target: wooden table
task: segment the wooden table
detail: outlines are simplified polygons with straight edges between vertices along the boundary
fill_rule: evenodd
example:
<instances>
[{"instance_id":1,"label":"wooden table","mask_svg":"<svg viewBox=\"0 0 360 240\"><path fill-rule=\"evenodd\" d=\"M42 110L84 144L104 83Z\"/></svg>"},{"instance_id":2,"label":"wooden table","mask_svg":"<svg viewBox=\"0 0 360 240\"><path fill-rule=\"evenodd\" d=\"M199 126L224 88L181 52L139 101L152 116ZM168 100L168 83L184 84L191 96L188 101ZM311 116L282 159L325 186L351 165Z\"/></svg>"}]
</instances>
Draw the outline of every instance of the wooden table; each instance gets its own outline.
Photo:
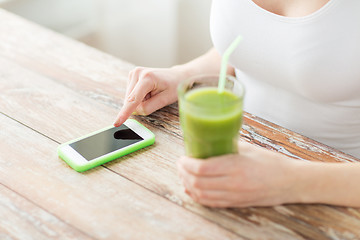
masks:
<instances>
[{"instance_id":1,"label":"wooden table","mask_svg":"<svg viewBox=\"0 0 360 240\"><path fill-rule=\"evenodd\" d=\"M0 239L220 239L360 239L360 209L319 205L290 205L264 208L218 209L204 207L193 202L184 192L178 177L175 162L184 153L181 132L179 126L177 104L171 105L149 116L135 118L156 134L156 143L152 146L84 173L75 172L57 156L56 149L59 144L112 124L122 104L128 71L134 66L125 62L38 26L0 9L0 217ZM282 153L294 158L314 161L343 162L358 161L356 159L323 145L246 113L241 137L253 143Z\"/></svg>"}]
</instances>

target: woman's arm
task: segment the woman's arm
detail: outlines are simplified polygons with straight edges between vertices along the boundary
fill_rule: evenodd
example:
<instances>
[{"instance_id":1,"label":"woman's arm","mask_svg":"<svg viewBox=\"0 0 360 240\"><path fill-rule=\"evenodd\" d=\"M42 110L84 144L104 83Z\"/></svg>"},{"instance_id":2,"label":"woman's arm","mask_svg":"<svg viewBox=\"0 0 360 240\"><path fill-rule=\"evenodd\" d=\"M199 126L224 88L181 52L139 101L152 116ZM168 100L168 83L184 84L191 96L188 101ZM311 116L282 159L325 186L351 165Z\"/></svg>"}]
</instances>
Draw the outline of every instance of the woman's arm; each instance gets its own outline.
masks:
<instances>
[{"instance_id":1,"label":"woman's arm","mask_svg":"<svg viewBox=\"0 0 360 240\"><path fill-rule=\"evenodd\" d=\"M221 65L221 57L220 55L215 48L211 48L208 52L201 56L185 64L176 66L174 67L177 68L182 69L182 71L187 72L189 76L192 76L200 74L219 74ZM227 70L227 74L230 75L234 76L235 72L233 67L229 65Z\"/></svg>"},{"instance_id":2,"label":"woman's arm","mask_svg":"<svg viewBox=\"0 0 360 240\"><path fill-rule=\"evenodd\" d=\"M281 154L245 143L239 142L239 154L226 155L203 160L184 157L178 161L178 170L186 191L194 200L202 204L214 207L237 207L260 206L270 206L288 203L321 203L356 207L360 207L360 163L330 163L308 162L292 159Z\"/></svg>"},{"instance_id":3,"label":"woman's arm","mask_svg":"<svg viewBox=\"0 0 360 240\"><path fill-rule=\"evenodd\" d=\"M296 183L297 194L296 198L303 203L322 203L336 205L356 207L360 207L360 163L337 163L303 162L296 167L297 173L297 185Z\"/></svg>"}]
</instances>

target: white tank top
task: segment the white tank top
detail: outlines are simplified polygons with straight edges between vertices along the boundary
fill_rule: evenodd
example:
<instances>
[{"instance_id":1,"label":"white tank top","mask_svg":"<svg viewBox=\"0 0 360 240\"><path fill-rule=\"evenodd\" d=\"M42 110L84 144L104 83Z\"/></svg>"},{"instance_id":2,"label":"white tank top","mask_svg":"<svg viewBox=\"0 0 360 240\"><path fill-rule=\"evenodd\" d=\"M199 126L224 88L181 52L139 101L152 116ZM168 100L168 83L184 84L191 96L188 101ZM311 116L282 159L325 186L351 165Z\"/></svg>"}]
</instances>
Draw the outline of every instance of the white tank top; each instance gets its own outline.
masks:
<instances>
[{"instance_id":1,"label":"white tank top","mask_svg":"<svg viewBox=\"0 0 360 240\"><path fill-rule=\"evenodd\" d=\"M246 85L246 95L244 105L244 110L258 116L352 155L360 159L360 0L331 0L320 9L309 15L302 17L286 17L274 14L263 9L250 0L213 0L210 23L211 35L215 47L221 54L239 34L243 36L243 40L230 58L230 64L236 68L236 77Z\"/></svg>"}]
</instances>

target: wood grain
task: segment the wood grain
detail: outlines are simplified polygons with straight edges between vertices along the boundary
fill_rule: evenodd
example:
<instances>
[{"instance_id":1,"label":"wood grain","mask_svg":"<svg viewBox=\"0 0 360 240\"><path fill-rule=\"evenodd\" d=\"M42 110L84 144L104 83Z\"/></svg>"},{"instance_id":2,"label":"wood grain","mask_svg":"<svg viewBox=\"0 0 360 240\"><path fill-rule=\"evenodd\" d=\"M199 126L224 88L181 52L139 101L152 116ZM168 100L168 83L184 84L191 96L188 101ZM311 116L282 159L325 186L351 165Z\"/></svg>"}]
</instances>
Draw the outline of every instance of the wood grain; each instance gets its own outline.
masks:
<instances>
[{"instance_id":1,"label":"wood grain","mask_svg":"<svg viewBox=\"0 0 360 240\"><path fill-rule=\"evenodd\" d=\"M126 84L127 72L131 68L129 64L43 29L4 12L0 12L0 20L7 23L0 25L0 65L2 69L0 73L0 111L31 129L40 133L48 138L50 142L63 142L111 124L121 104ZM156 201L173 202L181 208L186 209L205 219L204 225L220 226L236 234L238 238L260 239L360 239L360 214L359 209L335 207L323 205L289 205L270 208L222 209L206 208L195 203L184 193L176 172L175 162L183 153L183 144L178 120L177 105L173 104L147 117L135 117L156 134L156 145L107 164L94 170L98 175L107 175L111 173L116 176L120 175L133 182L141 193L141 186L162 197ZM244 140L282 153L299 160L338 162L354 162L359 160L251 115L246 113L244 126L241 136ZM84 229L81 220L71 223ZM169 210L168 215L175 217L178 212ZM71 171L64 164L56 167ZM53 161L59 161L55 156L47 157ZM38 202L44 202L43 197L38 197ZM66 172L66 176L71 178L72 174ZM49 205L48 210L54 207ZM191 236L190 230L186 233ZM26 42L20 41L27 38ZM229 238L235 236L230 234ZM46 148L46 144L41 149Z\"/></svg>"},{"instance_id":2,"label":"wood grain","mask_svg":"<svg viewBox=\"0 0 360 240\"><path fill-rule=\"evenodd\" d=\"M86 239L85 237L90 236L96 239L217 239L221 238L240 239L237 236L176 205L107 169L99 168L80 174L74 171L56 156L56 148L58 144L25 126L5 116L0 113L0 142L0 181L2 185L22 194L24 203L31 214L27 215L21 208L12 208L14 214L18 217L25 217L34 218L33 222L22 224L23 220L7 215L12 219L0 221L1 227L8 231L12 230L11 236L20 239L27 234L34 236L33 240L44 231L49 230L48 239L54 239L58 237L45 226L40 226L41 222L37 219L48 217L48 221L53 221L50 217L38 215L44 213L39 212L36 207L25 200L29 199L38 206L47 210L45 214L55 216L74 228L78 229L71 238L72 232L67 233L69 239ZM16 232L6 225L13 223L17 226L23 226L20 232ZM63 226L56 226L56 231L62 231ZM16 206L16 203L12 202L6 206ZM39 225L35 230L33 224ZM9 194L8 197L15 198ZM18 136L13 138L8 136Z\"/></svg>"},{"instance_id":3,"label":"wood grain","mask_svg":"<svg viewBox=\"0 0 360 240\"><path fill-rule=\"evenodd\" d=\"M93 239L86 234L82 232L78 229L74 228L35 204L29 200L16 193L10 189L1 184L0 185L0 239L36 239L40 240L53 239L77 239L82 240Z\"/></svg>"}]
</instances>

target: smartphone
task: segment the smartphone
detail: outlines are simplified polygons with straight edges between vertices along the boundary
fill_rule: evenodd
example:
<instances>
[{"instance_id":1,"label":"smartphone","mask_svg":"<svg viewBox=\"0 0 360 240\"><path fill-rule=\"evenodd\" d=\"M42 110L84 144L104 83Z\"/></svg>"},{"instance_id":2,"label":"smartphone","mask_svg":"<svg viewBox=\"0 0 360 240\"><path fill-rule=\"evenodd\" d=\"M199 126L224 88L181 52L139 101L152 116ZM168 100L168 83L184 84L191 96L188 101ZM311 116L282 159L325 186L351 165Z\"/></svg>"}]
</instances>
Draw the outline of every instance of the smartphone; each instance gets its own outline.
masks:
<instances>
[{"instance_id":1,"label":"smartphone","mask_svg":"<svg viewBox=\"0 0 360 240\"><path fill-rule=\"evenodd\" d=\"M129 118L126 122L119 127L110 126L108 127L71 141L60 145L58 148L58 156L62 159L75 170L79 172L83 172L90 169L116 159L120 157L153 144L155 141L155 137L153 133L137 121Z\"/></svg>"}]
</instances>

